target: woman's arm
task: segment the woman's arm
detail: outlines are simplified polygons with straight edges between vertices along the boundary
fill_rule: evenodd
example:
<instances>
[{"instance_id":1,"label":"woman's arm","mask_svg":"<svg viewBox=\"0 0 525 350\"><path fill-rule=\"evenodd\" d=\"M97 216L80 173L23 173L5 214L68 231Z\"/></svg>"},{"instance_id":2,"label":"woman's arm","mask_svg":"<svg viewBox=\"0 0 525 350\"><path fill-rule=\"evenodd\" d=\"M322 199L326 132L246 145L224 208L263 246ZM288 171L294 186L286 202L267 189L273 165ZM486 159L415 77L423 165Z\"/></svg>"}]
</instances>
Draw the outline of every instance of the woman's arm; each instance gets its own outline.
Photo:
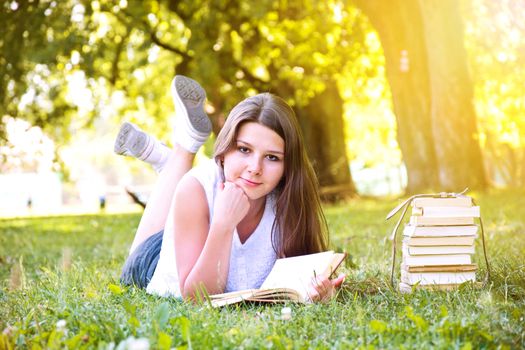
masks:
<instances>
[{"instance_id":1,"label":"woman's arm","mask_svg":"<svg viewBox=\"0 0 525 350\"><path fill-rule=\"evenodd\" d=\"M194 177L186 176L179 182L173 203L176 258L182 297L193 297L203 288L210 294L223 293L228 275L232 236L235 228L249 210L248 198L240 188L231 183L226 183L223 189L219 189L214 210L214 217L210 219L208 205L204 190L201 185Z\"/></svg>"}]
</instances>

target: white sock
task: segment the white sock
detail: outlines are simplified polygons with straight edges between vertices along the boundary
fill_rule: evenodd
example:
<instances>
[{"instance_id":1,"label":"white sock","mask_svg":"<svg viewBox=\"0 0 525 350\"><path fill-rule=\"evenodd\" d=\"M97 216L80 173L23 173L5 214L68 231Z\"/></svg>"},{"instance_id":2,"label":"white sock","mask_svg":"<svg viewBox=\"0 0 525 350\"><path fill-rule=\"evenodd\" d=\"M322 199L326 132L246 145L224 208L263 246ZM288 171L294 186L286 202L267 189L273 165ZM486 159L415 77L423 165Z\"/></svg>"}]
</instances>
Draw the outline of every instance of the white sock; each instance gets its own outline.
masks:
<instances>
[{"instance_id":1,"label":"white sock","mask_svg":"<svg viewBox=\"0 0 525 350\"><path fill-rule=\"evenodd\" d=\"M198 139L188 134L185 126L179 124L183 121L178 121L178 125L175 126L174 135L174 139L173 141L183 148L191 153L197 153L200 147L205 143L207 138L203 139Z\"/></svg>"},{"instance_id":2,"label":"white sock","mask_svg":"<svg viewBox=\"0 0 525 350\"><path fill-rule=\"evenodd\" d=\"M150 164L154 168L157 173L160 173L164 167L168 159L171 149L167 146L156 139L150 136L148 144L145 150L139 158L140 159Z\"/></svg>"}]
</instances>

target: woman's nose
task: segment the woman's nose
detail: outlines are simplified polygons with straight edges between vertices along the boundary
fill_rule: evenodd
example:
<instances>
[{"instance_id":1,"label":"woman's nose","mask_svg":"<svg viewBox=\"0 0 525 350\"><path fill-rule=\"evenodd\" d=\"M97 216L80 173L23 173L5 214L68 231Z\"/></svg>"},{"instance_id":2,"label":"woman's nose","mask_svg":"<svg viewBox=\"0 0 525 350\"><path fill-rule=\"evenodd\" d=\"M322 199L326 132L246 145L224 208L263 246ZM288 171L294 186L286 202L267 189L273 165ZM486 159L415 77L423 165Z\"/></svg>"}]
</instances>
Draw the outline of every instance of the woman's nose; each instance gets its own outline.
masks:
<instances>
[{"instance_id":1,"label":"woman's nose","mask_svg":"<svg viewBox=\"0 0 525 350\"><path fill-rule=\"evenodd\" d=\"M257 157L254 156L249 160L248 169L251 172L259 175L262 169L261 160Z\"/></svg>"}]
</instances>

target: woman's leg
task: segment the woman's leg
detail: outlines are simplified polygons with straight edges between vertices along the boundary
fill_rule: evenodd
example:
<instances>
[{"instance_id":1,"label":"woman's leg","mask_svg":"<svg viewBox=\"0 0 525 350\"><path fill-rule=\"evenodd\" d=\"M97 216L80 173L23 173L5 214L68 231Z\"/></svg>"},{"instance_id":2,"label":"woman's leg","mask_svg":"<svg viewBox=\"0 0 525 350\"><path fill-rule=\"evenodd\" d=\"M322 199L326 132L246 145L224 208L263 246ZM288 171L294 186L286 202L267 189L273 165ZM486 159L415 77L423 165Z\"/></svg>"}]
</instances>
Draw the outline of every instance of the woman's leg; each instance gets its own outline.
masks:
<instances>
[{"instance_id":1,"label":"woman's leg","mask_svg":"<svg viewBox=\"0 0 525 350\"><path fill-rule=\"evenodd\" d=\"M165 224L174 194L179 181L192 167L195 154L183 149L180 145L176 145L169 155L167 161L159 175L156 183L148 199L147 204L141 219L133 242L130 251L132 251L141 243L152 235L160 231L164 228Z\"/></svg>"},{"instance_id":2,"label":"woman's leg","mask_svg":"<svg viewBox=\"0 0 525 350\"><path fill-rule=\"evenodd\" d=\"M204 110L204 104L206 97L205 91L196 81L182 76L176 76L173 80L171 88L177 115L175 126L175 147L170 151L166 161L162 163L162 170L150 196L138 227L130 252L151 236L164 228L175 190L181 178L191 169L195 154L211 133L211 124ZM127 142L132 146L135 142ZM143 156L137 158L145 160Z\"/></svg>"}]
</instances>

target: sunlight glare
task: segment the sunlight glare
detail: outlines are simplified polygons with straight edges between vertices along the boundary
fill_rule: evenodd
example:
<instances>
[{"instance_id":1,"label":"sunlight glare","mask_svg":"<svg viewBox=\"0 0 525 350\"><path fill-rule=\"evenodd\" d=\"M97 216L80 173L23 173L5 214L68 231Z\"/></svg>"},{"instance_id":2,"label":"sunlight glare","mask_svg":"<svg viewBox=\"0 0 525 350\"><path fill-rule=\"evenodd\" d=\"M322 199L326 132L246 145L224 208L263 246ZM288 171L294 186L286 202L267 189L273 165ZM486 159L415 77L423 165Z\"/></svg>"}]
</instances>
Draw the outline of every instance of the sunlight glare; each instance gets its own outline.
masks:
<instances>
[{"instance_id":1,"label":"sunlight glare","mask_svg":"<svg viewBox=\"0 0 525 350\"><path fill-rule=\"evenodd\" d=\"M94 110L93 96L91 90L87 87L87 83L84 71L76 71L71 74L67 76L66 80L68 81L68 91L66 96L71 103L79 107L80 110L89 111Z\"/></svg>"},{"instance_id":2,"label":"sunlight glare","mask_svg":"<svg viewBox=\"0 0 525 350\"><path fill-rule=\"evenodd\" d=\"M503 63L507 61L507 54L504 52L500 52L499 54L498 52L497 59L498 61Z\"/></svg>"},{"instance_id":3,"label":"sunlight glare","mask_svg":"<svg viewBox=\"0 0 525 350\"><path fill-rule=\"evenodd\" d=\"M98 24L98 27L96 33L96 37L99 38L105 37L111 28L108 16L104 13L98 13L94 14L95 19L94 22Z\"/></svg>"},{"instance_id":4,"label":"sunlight glare","mask_svg":"<svg viewBox=\"0 0 525 350\"><path fill-rule=\"evenodd\" d=\"M343 19L342 6L342 4L338 3L334 5L333 10L333 18L335 23L341 23Z\"/></svg>"},{"instance_id":5,"label":"sunlight glare","mask_svg":"<svg viewBox=\"0 0 525 350\"><path fill-rule=\"evenodd\" d=\"M160 47L153 45L148 51L148 61L149 63L153 63L157 61L159 56L160 51L161 51Z\"/></svg>"},{"instance_id":6,"label":"sunlight glare","mask_svg":"<svg viewBox=\"0 0 525 350\"><path fill-rule=\"evenodd\" d=\"M142 81L144 81L146 77L144 71L140 69L135 69L132 74L134 78L138 81L144 82Z\"/></svg>"},{"instance_id":7,"label":"sunlight glare","mask_svg":"<svg viewBox=\"0 0 525 350\"><path fill-rule=\"evenodd\" d=\"M71 62L73 65L77 65L80 61L80 59L81 57L79 52L75 50L73 50L71 54Z\"/></svg>"},{"instance_id":8,"label":"sunlight glare","mask_svg":"<svg viewBox=\"0 0 525 350\"><path fill-rule=\"evenodd\" d=\"M155 14L151 13L150 12L147 16L148 20L150 23L150 24L154 26L158 24L158 20Z\"/></svg>"},{"instance_id":9,"label":"sunlight glare","mask_svg":"<svg viewBox=\"0 0 525 350\"><path fill-rule=\"evenodd\" d=\"M78 23L83 21L84 17L85 9L83 5L81 4L76 4L73 8L71 16L71 20L72 22L76 22Z\"/></svg>"}]
</instances>

